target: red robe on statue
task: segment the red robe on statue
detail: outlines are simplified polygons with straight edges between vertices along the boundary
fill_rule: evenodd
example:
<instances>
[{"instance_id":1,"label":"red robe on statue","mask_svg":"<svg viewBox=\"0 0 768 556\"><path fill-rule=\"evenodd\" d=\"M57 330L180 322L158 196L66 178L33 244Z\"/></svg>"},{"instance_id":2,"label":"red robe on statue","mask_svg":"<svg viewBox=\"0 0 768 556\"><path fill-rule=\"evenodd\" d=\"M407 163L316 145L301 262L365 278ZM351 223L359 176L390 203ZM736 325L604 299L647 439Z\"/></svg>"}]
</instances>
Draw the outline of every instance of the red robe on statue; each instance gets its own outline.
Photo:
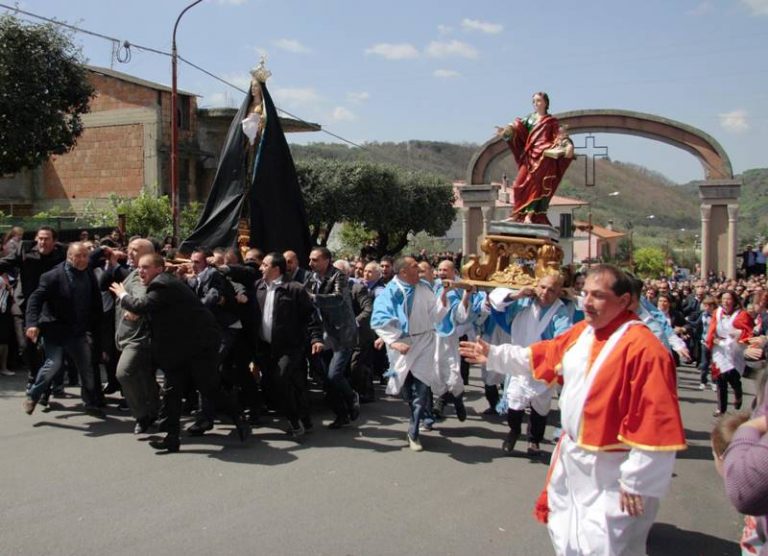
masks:
<instances>
[{"instance_id":1,"label":"red robe on statue","mask_svg":"<svg viewBox=\"0 0 768 556\"><path fill-rule=\"evenodd\" d=\"M558 146L559 122L553 116L546 114L529 128L527 122L518 118L511 125L514 133L507 143L518 166L518 172L512 187L514 199L512 219L516 221L524 221L530 212L530 222L550 225L546 215L549 203L573 158L550 158L543 155L544 151Z\"/></svg>"}]
</instances>

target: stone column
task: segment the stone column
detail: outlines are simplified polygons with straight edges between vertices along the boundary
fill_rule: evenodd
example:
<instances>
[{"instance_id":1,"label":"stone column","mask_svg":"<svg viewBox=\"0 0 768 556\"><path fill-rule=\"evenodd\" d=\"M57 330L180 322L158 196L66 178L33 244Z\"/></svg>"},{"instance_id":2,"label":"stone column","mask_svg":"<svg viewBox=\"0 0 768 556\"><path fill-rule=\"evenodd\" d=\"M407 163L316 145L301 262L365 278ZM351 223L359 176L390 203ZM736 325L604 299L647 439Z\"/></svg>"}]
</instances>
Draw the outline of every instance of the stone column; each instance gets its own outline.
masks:
<instances>
[{"instance_id":1,"label":"stone column","mask_svg":"<svg viewBox=\"0 0 768 556\"><path fill-rule=\"evenodd\" d=\"M702 226L702 274L705 278L707 271L722 272L729 277L735 277L735 253L737 236L738 200L740 195L741 179L726 178L728 179L709 179L703 182L699 182L699 197L701 202ZM721 251L726 249L727 253Z\"/></svg>"},{"instance_id":2,"label":"stone column","mask_svg":"<svg viewBox=\"0 0 768 556\"><path fill-rule=\"evenodd\" d=\"M500 187L498 184L456 184L454 191L461 202L462 242L462 250L465 255L477 252L479 237L488 230Z\"/></svg>"},{"instance_id":3,"label":"stone column","mask_svg":"<svg viewBox=\"0 0 768 556\"><path fill-rule=\"evenodd\" d=\"M463 208L459 211L461 212L462 226L462 253L466 255L473 252L475 251L470 247L471 241L470 233L469 208Z\"/></svg>"},{"instance_id":4,"label":"stone column","mask_svg":"<svg viewBox=\"0 0 768 556\"><path fill-rule=\"evenodd\" d=\"M710 241L710 223L711 205L707 204L702 204L700 207L701 219L701 259L700 263L701 267L700 272L700 279L706 280L710 269L711 264Z\"/></svg>"},{"instance_id":5,"label":"stone column","mask_svg":"<svg viewBox=\"0 0 768 556\"><path fill-rule=\"evenodd\" d=\"M727 276L730 280L736 277L736 253L738 246L737 224L738 224L739 204L727 204L728 218L728 242L727 265Z\"/></svg>"},{"instance_id":6,"label":"stone column","mask_svg":"<svg viewBox=\"0 0 768 556\"><path fill-rule=\"evenodd\" d=\"M488 206L486 207L482 207L483 229L483 234L487 235L490 222L492 218L494 207L492 206Z\"/></svg>"}]
</instances>

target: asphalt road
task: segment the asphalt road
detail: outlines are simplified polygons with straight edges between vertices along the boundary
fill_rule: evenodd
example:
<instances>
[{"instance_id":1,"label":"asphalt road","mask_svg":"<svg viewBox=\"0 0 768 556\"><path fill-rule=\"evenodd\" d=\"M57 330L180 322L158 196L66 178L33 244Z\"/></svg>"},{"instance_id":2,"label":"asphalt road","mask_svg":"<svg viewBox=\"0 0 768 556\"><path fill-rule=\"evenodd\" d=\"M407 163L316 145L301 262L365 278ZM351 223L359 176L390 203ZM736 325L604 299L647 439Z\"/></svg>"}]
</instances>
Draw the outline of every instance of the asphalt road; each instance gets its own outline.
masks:
<instances>
[{"instance_id":1,"label":"asphalt road","mask_svg":"<svg viewBox=\"0 0 768 556\"><path fill-rule=\"evenodd\" d=\"M270 418L244 446L238 441L231 425L220 425L204 437L184 439L180 454L157 455L146 443L148 436L134 436L129 416L110 408L104 421L81 414L75 388L57 409L28 416L21 410L23 377L0 378L0 555L26 554L197 555L219 554L322 555L543 555L552 553L546 530L530 515L547 470L545 463L501 454L500 446L506 427L500 418L488 419L479 414L486 407L475 369L467 395L469 419L461 424L452 415L433 432L423 434L424 453L413 453L405 446L406 406L400 399L388 398L364 406L358 426L331 432L318 425L331 419L317 395L316 430L297 441L289 439L279 428L285 424ZM696 370L684 367L679 372L680 398L689 449L679 455L671 490L664 501L649 540L648 553L656 555L701 555L739 554L740 516L730 507L713 464L708 440L715 394L698 390ZM746 380L747 403L751 402L754 383Z\"/></svg>"}]
</instances>

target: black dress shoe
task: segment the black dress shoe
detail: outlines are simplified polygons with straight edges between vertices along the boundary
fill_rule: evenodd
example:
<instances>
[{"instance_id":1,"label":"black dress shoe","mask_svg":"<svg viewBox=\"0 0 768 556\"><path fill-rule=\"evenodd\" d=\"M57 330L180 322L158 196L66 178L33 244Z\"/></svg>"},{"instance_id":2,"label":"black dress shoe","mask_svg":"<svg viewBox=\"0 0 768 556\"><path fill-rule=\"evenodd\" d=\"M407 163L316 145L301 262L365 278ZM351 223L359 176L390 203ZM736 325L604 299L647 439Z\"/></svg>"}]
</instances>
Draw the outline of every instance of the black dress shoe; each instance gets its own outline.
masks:
<instances>
[{"instance_id":1,"label":"black dress shoe","mask_svg":"<svg viewBox=\"0 0 768 556\"><path fill-rule=\"evenodd\" d=\"M313 430L314 426L312 421L310 417L308 416L307 416L299 418L302 425L306 432Z\"/></svg>"},{"instance_id":2,"label":"black dress shoe","mask_svg":"<svg viewBox=\"0 0 768 556\"><path fill-rule=\"evenodd\" d=\"M108 383L102 392L106 395L114 394L115 393L119 391L120 391L120 387L119 383Z\"/></svg>"},{"instance_id":3,"label":"black dress shoe","mask_svg":"<svg viewBox=\"0 0 768 556\"><path fill-rule=\"evenodd\" d=\"M455 409L457 417L460 422L464 422L467 418L467 414L465 406L463 401L457 400L455 403Z\"/></svg>"},{"instance_id":4,"label":"black dress shoe","mask_svg":"<svg viewBox=\"0 0 768 556\"><path fill-rule=\"evenodd\" d=\"M180 441L178 437L167 436L160 440L150 440L149 445L154 449L159 451L176 452L180 451Z\"/></svg>"},{"instance_id":5,"label":"black dress shoe","mask_svg":"<svg viewBox=\"0 0 768 556\"><path fill-rule=\"evenodd\" d=\"M214 424L207 420L193 422L195 423L186 428L186 432L191 436L201 436L205 434L205 432L212 430Z\"/></svg>"},{"instance_id":6,"label":"black dress shoe","mask_svg":"<svg viewBox=\"0 0 768 556\"><path fill-rule=\"evenodd\" d=\"M343 417L337 417L333 422L328 425L328 429L335 430L340 429L350 424L350 419Z\"/></svg>"}]
</instances>

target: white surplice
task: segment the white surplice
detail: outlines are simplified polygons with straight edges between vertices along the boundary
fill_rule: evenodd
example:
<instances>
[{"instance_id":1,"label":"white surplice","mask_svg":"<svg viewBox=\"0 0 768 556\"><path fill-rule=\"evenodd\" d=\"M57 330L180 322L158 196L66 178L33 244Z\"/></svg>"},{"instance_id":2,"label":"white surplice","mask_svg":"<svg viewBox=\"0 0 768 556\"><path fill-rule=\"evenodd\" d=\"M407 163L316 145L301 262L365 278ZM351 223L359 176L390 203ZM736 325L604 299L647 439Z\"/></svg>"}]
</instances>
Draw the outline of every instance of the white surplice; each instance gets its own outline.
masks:
<instances>
[{"instance_id":1,"label":"white surplice","mask_svg":"<svg viewBox=\"0 0 768 556\"><path fill-rule=\"evenodd\" d=\"M427 285L420 283L415 286L412 305L408 317L408 334L404 335L400 323L392 322L375 330L378 336L383 339L386 345L391 369L395 374L389 378L386 394L395 395L399 393L409 372L432 389L435 395L442 395L447 390L439 374L436 359L436 338L435 325L447 314L447 308L443 306L441 301ZM405 355L390 347L393 342L401 342L407 344L411 347Z\"/></svg>"},{"instance_id":2,"label":"white surplice","mask_svg":"<svg viewBox=\"0 0 768 556\"><path fill-rule=\"evenodd\" d=\"M535 380L530 374L510 376L505 392L509 409L516 410L525 410L529 405L540 415L545 416L549 413L554 389L541 382ZM543 308L538 303L534 302L515 316L511 324L511 341L518 345L527 346L542 339L542 335L559 309L564 305L558 298L542 315Z\"/></svg>"},{"instance_id":3,"label":"white surplice","mask_svg":"<svg viewBox=\"0 0 768 556\"><path fill-rule=\"evenodd\" d=\"M594 338L594 328L587 326L576 342L566 353L562 361L563 387L559 400L564 434L551 464L552 472L547 488L549 511L548 529L556 554L563 556L604 556L645 554L645 540L658 510L659 500L669 488L676 452L666 451L650 451L627 447L625 451L593 451L582 448L573 440L578 438L584 407L592 383L599 372L621 372L616 369L602 369L602 363L630 325L643 325L637 321L630 321L617 329L603 347L592 366L588 369L588 360ZM488 368L514 375L531 373L530 351L520 345L491 346L487 364ZM642 495L645 510L643 516L631 517L620 509L620 493L622 489L628 493Z\"/></svg>"}]
</instances>

